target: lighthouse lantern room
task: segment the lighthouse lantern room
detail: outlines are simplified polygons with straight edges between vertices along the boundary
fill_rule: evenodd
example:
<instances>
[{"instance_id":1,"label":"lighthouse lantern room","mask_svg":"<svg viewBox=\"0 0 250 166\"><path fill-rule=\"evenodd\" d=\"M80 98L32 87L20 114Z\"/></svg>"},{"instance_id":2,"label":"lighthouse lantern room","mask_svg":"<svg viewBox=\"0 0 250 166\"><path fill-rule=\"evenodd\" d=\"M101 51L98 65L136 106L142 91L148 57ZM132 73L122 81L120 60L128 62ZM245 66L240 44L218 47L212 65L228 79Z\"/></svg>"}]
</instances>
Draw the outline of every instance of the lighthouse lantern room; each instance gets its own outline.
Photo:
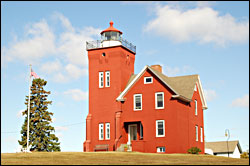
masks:
<instances>
[{"instance_id":1,"label":"lighthouse lantern room","mask_svg":"<svg viewBox=\"0 0 250 166\"><path fill-rule=\"evenodd\" d=\"M130 43L122 37L122 32L119 30L113 27L113 21L110 21L110 27L104 30L100 33L101 35L101 40L93 41L87 41L86 44L86 48L87 50L99 48L108 47L116 46L121 45L125 47L131 51L135 53L136 53L136 46L135 46L131 43Z\"/></svg>"}]
</instances>

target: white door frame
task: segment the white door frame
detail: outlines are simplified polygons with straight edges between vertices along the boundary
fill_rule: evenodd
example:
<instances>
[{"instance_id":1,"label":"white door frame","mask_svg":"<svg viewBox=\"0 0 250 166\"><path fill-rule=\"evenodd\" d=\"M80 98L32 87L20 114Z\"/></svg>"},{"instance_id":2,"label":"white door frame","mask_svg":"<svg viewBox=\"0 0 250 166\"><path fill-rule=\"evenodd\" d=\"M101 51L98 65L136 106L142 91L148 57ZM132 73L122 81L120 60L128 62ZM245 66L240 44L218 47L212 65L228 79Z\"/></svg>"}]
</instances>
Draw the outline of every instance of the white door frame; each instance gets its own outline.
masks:
<instances>
[{"instance_id":1,"label":"white door frame","mask_svg":"<svg viewBox=\"0 0 250 166\"><path fill-rule=\"evenodd\" d=\"M131 124L129 125L128 126L128 140L127 144L130 145L131 145L130 135L132 134L130 128L131 127L135 126L136 127L136 131L137 131L137 124ZM138 132L136 132L136 133L137 133Z\"/></svg>"}]
</instances>

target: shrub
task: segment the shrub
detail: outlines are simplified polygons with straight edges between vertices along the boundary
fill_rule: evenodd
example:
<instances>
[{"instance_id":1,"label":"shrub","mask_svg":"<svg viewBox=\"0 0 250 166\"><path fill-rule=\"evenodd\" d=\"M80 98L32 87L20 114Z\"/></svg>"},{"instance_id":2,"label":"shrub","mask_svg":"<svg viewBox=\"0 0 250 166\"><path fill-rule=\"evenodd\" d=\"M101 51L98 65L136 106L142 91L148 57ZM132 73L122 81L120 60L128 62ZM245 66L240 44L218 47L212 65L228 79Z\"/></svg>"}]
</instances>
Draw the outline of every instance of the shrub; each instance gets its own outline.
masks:
<instances>
[{"instance_id":1,"label":"shrub","mask_svg":"<svg viewBox=\"0 0 250 166\"><path fill-rule=\"evenodd\" d=\"M188 153L195 154L197 154L202 151L198 148L196 147L190 147L192 148L188 149Z\"/></svg>"},{"instance_id":2,"label":"shrub","mask_svg":"<svg viewBox=\"0 0 250 166\"><path fill-rule=\"evenodd\" d=\"M249 158L249 156L247 152L243 152L240 156L242 158Z\"/></svg>"}]
</instances>

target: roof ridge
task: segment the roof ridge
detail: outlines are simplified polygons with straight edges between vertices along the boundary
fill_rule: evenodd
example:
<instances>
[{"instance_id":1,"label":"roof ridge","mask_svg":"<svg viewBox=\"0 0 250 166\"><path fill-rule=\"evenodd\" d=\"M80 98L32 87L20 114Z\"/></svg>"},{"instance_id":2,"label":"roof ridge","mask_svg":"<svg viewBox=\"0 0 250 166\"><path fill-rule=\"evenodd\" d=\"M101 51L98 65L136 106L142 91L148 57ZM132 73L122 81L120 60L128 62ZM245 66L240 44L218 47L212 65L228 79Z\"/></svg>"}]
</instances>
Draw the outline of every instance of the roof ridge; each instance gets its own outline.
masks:
<instances>
[{"instance_id":1,"label":"roof ridge","mask_svg":"<svg viewBox=\"0 0 250 166\"><path fill-rule=\"evenodd\" d=\"M199 74L191 74L189 75L177 76L172 76L168 78L171 78L181 77L194 76L199 76Z\"/></svg>"}]
</instances>

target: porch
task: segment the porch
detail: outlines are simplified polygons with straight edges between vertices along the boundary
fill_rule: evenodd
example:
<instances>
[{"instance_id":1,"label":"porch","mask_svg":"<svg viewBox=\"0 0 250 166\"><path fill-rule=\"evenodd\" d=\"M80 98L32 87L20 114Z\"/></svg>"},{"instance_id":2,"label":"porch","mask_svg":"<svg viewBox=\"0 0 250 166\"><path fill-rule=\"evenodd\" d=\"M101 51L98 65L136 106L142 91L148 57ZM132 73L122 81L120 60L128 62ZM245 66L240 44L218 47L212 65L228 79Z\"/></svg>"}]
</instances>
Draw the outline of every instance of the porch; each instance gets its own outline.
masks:
<instances>
[{"instance_id":1,"label":"porch","mask_svg":"<svg viewBox=\"0 0 250 166\"><path fill-rule=\"evenodd\" d=\"M124 122L124 125L127 137L127 142L128 150L126 151L131 151L144 152L145 148L145 142L143 138L143 125L141 121L137 121L133 122Z\"/></svg>"}]
</instances>

